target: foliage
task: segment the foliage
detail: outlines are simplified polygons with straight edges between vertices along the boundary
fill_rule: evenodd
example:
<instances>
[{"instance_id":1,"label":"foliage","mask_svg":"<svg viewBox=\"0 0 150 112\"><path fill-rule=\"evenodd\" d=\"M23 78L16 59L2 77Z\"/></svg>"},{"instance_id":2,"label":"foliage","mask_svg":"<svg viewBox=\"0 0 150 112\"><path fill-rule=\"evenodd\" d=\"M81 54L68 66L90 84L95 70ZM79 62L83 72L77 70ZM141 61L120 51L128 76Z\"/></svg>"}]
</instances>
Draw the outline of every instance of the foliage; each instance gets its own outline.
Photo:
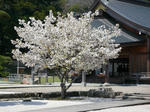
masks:
<instances>
[{"instance_id":1,"label":"foliage","mask_svg":"<svg viewBox=\"0 0 150 112\"><path fill-rule=\"evenodd\" d=\"M10 57L8 57L0 55L0 75L1 77L5 77L5 76L9 75L9 72L7 72L8 70L7 66L8 68L8 63L9 65L12 61Z\"/></svg>"},{"instance_id":2,"label":"foliage","mask_svg":"<svg viewBox=\"0 0 150 112\"><path fill-rule=\"evenodd\" d=\"M86 7L81 6L79 5L81 4L78 3L74 4L68 8L68 12L72 12L81 13L85 12L87 9Z\"/></svg>"},{"instance_id":3,"label":"foliage","mask_svg":"<svg viewBox=\"0 0 150 112\"><path fill-rule=\"evenodd\" d=\"M25 20L19 20L20 26L15 28L20 38L12 41L16 48L12 52L15 59L22 61L26 66L31 67L35 67L35 72L39 69L43 69L47 68L52 69L56 69L57 74L61 82L62 97L64 97L67 90L72 84L75 79L71 82L69 86L66 86L66 82L68 78L67 78L70 71L76 72L92 70L99 68L101 65L106 63L109 59L118 57L118 53L121 49L118 44L114 44L114 42L111 38L119 35L120 31L117 26L113 27L112 30L104 28L106 27L101 25L98 29L90 27L96 13L92 14L91 12L83 14L79 19L75 18L73 13L68 13L67 16L61 16L59 13L56 19L53 14L51 10L49 16L45 17L44 21L38 20L34 18L30 18L30 21L26 22Z\"/></svg>"},{"instance_id":4,"label":"foliage","mask_svg":"<svg viewBox=\"0 0 150 112\"><path fill-rule=\"evenodd\" d=\"M48 76L48 83L53 83L53 81L55 82L60 82L60 80L58 76ZM45 84L46 83L46 78L45 77L41 77L41 84ZM54 80L53 80L54 79Z\"/></svg>"},{"instance_id":5,"label":"foliage","mask_svg":"<svg viewBox=\"0 0 150 112\"><path fill-rule=\"evenodd\" d=\"M60 2L65 4L63 5L62 6L64 10L62 11L65 13L73 11L74 12L79 13L77 14L88 12L90 7L91 7L92 3L93 5L94 0L60 0L64 2Z\"/></svg>"},{"instance_id":6,"label":"foliage","mask_svg":"<svg viewBox=\"0 0 150 112\"><path fill-rule=\"evenodd\" d=\"M43 20L46 15L48 15L49 10L53 10L55 14L59 11L60 13L62 10L60 6L60 0L0 0L0 36L0 54L3 55L11 56L11 51L13 47L11 44L10 40L18 38L18 37L15 30L14 31L14 26L18 26L18 19L24 19L27 21L29 17L34 17L37 19ZM6 24L3 24L4 23Z\"/></svg>"},{"instance_id":7,"label":"foliage","mask_svg":"<svg viewBox=\"0 0 150 112\"><path fill-rule=\"evenodd\" d=\"M0 23L3 24L9 20L10 18L10 16L7 12L0 10Z\"/></svg>"},{"instance_id":8,"label":"foliage","mask_svg":"<svg viewBox=\"0 0 150 112\"><path fill-rule=\"evenodd\" d=\"M4 52L3 51L4 49L8 49L7 42L11 40L8 40L8 36L7 37L8 34L7 30L6 32L7 28L9 28L8 23L10 19L10 15L6 12L2 10L0 10L0 54L3 54ZM5 52L6 55L8 53L6 52ZM6 34L7 34L7 35L3 35ZM5 42L7 43L4 43Z\"/></svg>"},{"instance_id":9,"label":"foliage","mask_svg":"<svg viewBox=\"0 0 150 112\"><path fill-rule=\"evenodd\" d=\"M79 12L80 10L80 4L75 4L69 8L69 12L72 12L70 11L75 12Z\"/></svg>"}]
</instances>

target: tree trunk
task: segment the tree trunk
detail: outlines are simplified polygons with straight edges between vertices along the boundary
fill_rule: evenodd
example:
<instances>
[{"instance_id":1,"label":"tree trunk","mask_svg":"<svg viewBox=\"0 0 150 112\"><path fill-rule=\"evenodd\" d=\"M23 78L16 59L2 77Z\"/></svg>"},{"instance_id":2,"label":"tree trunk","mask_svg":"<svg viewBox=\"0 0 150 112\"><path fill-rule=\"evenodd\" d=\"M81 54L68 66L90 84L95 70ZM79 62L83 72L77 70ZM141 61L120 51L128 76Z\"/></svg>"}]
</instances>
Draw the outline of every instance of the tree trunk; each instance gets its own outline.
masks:
<instances>
[{"instance_id":1,"label":"tree trunk","mask_svg":"<svg viewBox=\"0 0 150 112\"><path fill-rule=\"evenodd\" d=\"M67 90L72 86L72 84L79 76L74 78L67 87L66 84L67 78L65 76L67 75L61 75L63 76L58 75L60 80L61 80L61 85L60 83L61 89L61 98L64 99L65 99L67 94Z\"/></svg>"},{"instance_id":2,"label":"tree trunk","mask_svg":"<svg viewBox=\"0 0 150 112\"><path fill-rule=\"evenodd\" d=\"M37 83L41 84L41 77L39 75L39 81L38 79L39 82Z\"/></svg>"},{"instance_id":3,"label":"tree trunk","mask_svg":"<svg viewBox=\"0 0 150 112\"><path fill-rule=\"evenodd\" d=\"M64 83L61 83L60 87L61 85L61 98L64 99L66 98L66 87Z\"/></svg>"}]
</instances>

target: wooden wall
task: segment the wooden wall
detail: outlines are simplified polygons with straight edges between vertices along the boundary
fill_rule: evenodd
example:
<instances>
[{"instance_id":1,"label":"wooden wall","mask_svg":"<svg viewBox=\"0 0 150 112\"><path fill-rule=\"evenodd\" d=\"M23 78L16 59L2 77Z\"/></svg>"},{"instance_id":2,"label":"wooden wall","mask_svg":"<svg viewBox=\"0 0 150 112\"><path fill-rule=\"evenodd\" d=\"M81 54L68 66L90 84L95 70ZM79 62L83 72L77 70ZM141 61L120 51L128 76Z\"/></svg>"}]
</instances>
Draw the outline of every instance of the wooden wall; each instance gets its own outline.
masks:
<instances>
[{"instance_id":1,"label":"wooden wall","mask_svg":"<svg viewBox=\"0 0 150 112\"><path fill-rule=\"evenodd\" d=\"M123 45L122 50L120 54L119 58L128 58L129 60L129 73L136 73L143 72L147 72L147 44L145 41L144 43L140 43L138 46L138 44L134 46L134 44L131 46L124 46Z\"/></svg>"}]
</instances>

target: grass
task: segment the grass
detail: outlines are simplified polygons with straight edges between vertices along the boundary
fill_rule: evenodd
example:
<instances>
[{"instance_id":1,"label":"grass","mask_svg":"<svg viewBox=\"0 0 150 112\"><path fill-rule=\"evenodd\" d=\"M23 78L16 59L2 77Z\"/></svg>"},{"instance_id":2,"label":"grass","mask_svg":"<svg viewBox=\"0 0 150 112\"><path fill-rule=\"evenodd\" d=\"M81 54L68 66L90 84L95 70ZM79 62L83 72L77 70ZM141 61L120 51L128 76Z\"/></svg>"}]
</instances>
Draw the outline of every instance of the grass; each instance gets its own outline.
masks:
<instances>
[{"instance_id":1,"label":"grass","mask_svg":"<svg viewBox=\"0 0 150 112\"><path fill-rule=\"evenodd\" d=\"M52 76L48 76L48 83L60 82L60 78L59 80L58 76L53 76L55 77ZM41 77L41 84L46 84L46 77ZM8 81L8 78L0 78L0 81ZM17 80L19 81L12 81L16 84L20 84L21 82L21 80ZM71 79L69 77L68 82L71 82Z\"/></svg>"},{"instance_id":2,"label":"grass","mask_svg":"<svg viewBox=\"0 0 150 112\"><path fill-rule=\"evenodd\" d=\"M48 76L48 83L59 82L60 82L60 78L59 80L58 76L53 76L55 77L51 76ZM41 77L41 84L45 84L46 82L46 77ZM71 82L71 79L69 77L68 82Z\"/></svg>"},{"instance_id":3,"label":"grass","mask_svg":"<svg viewBox=\"0 0 150 112\"><path fill-rule=\"evenodd\" d=\"M53 78L53 76L49 76L48 79L48 83L59 82L61 81L59 80L58 76L54 76ZM41 84L45 84L46 82L46 78L45 77L41 77Z\"/></svg>"}]
</instances>

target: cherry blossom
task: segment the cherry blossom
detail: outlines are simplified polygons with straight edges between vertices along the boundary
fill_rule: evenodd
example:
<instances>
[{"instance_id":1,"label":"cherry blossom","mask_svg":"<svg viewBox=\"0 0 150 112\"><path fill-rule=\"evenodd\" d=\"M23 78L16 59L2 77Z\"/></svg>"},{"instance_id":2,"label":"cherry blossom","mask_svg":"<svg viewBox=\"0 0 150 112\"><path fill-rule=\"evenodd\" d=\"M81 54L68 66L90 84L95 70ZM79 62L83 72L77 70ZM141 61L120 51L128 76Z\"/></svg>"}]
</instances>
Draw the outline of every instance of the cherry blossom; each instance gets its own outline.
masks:
<instances>
[{"instance_id":1,"label":"cherry blossom","mask_svg":"<svg viewBox=\"0 0 150 112\"><path fill-rule=\"evenodd\" d=\"M101 65L106 63L110 59L117 58L121 49L118 44L116 44L112 37L116 37L120 34L120 30L117 25L112 27L108 29L103 26L97 28L93 28L90 23L94 20L94 16L98 13L97 12L93 14L90 12L84 14L78 18L74 17L73 12L69 13L65 16L63 16L60 14L55 18L51 10L49 16L45 17L44 21L38 20L32 18L27 22L24 20L19 20L20 27L14 27L20 38L15 40L12 40L12 44L15 45L15 49L12 52L14 58L20 61L28 67L32 67L36 66L38 70L39 69L46 69L44 68L52 69L59 68L58 73L61 83L66 90L70 87L65 86L66 81L65 78L71 69L76 71L85 70L83 71L93 70L101 67Z\"/></svg>"}]
</instances>

